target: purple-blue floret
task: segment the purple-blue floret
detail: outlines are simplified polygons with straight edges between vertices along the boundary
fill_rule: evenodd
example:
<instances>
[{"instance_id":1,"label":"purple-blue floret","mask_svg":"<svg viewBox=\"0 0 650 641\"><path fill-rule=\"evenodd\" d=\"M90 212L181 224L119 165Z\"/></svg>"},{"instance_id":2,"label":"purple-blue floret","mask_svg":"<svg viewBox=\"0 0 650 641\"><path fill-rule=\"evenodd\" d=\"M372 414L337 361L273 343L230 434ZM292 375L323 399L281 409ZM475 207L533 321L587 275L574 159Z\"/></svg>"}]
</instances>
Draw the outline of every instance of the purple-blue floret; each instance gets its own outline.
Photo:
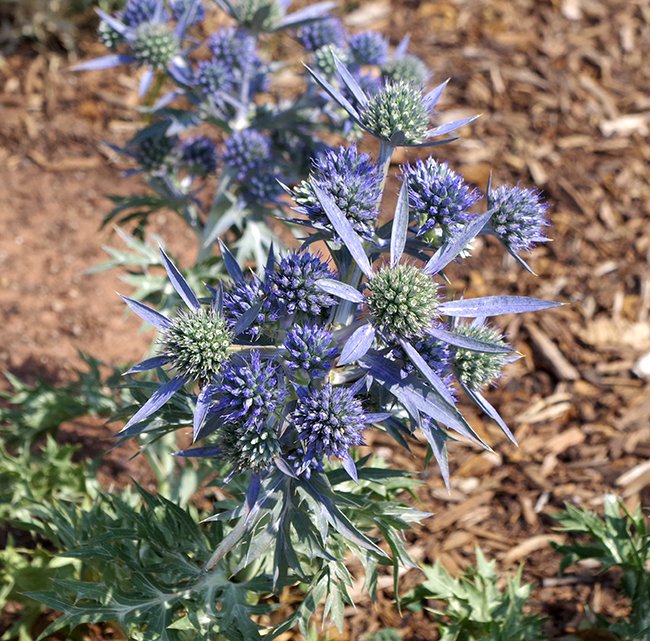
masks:
<instances>
[{"instance_id":1,"label":"purple-blue floret","mask_svg":"<svg viewBox=\"0 0 650 641\"><path fill-rule=\"evenodd\" d=\"M548 219L547 206L536 190L505 186L500 186L489 193L489 207L495 210L489 224L493 232L507 247L516 252L521 251L530 251L537 243L545 242L549 239L544 235L544 228L549 225Z\"/></svg>"},{"instance_id":2,"label":"purple-blue floret","mask_svg":"<svg viewBox=\"0 0 650 641\"><path fill-rule=\"evenodd\" d=\"M181 147L181 162L186 166L190 173L196 176L204 176L216 172L217 162L217 150L214 142L205 136L197 136L184 141Z\"/></svg>"},{"instance_id":3,"label":"purple-blue floret","mask_svg":"<svg viewBox=\"0 0 650 641\"><path fill-rule=\"evenodd\" d=\"M470 188L464 181L462 176L451 169L446 163L429 158L403 167L403 175L408 181L409 206L411 214L415 219L417 237L440 230L444 239L459 231L471 217L469 210L480 198L479 192Z\"/></svg>"},{"instance_id":4,"label":"purple-blue floret","mask_svg":"<svg viewBox=\"0 0 650 641\"><path fill-rule=\"evenodd\" d=\"M343 47L345 44L346 34L342 22L338 18L328 17L321 20L315 21L302 27L299 32L298 37L304 48L308 51L313 52L326 45L333 45L337 47Z\"/></svg>"},{"instance_id":5,"label":"purple-blue floret","mask_svg":"<svg viewBox=\"0 0 650 641\"><path fill-rule=\"evenodd\" d=\"M212 99L219 104L223 101L222 96L231 92L234 83L231 71L225 64L216 58L209 60L205 60L199 61L195 75L195 83L199 88L204 97L208 99Z\"/></svg>"},{"instance_id":6,"label":"purple-blue floret","mask_svg":"<svg viewBox=\"0 0 650 641\"><path fill-rule=\"evenodd\" d=\"M237 281L223 292L223 303L224 315L233 327L244 313L257 303L263 302L256 319L249 327L243 335L253 340L259 337L264 323L276 321L279 315L270 309L270 304L265 300L266 292L263 283L255 277L253 281Z\"/></svg>"},{"instance_id":7,"label":"purple-blue floret","mask_svg":"<svg viewBox=\"0 0 650 641\"><path fill-rule=\"evenodd\" d=\"M338 351L333 342L333 337L330 332L315 324L295 325L288 333L284 342L286 364L289 369L308 373L313 378L323 377L332 367L332 362Z\"/></svg>"},{"instance_id":8,"label":"purple-blue floret","mask_svg":"<svg viewBox=\"0 0 650 641\"><path fill-rule=\"evenodd\" d=\"M306 462L311 461L320 462L324 456L348 457L350 448L363 444L362 432L366 427L367 418L360 401L354 397L350 390L340 387L334 387L329 383L321 389L311 387L297 390L298 399L295 409L289 417L291 423L297 431L302 442Z\"/></svg>"},{"instance_id":9,"label":"purple-blue floret","mask_svg":"<svg viewBox=\"0 0 650 641\"><path fill-rule=\"evenodd\" d=\"M214 411L226 420L248 429L261 424L283 403L287 393L281 381L279 364L273 360L264 361L259 351L255 350L245 357L233 358L224 364L220 381L215 387L215 400Z\"/></svg>"},{"instance_id":10,"label":"purple-blue floret","mask_svg":"<svg viewBox=\"0 0 650 641\"><path fill-rule=\"evenodd\" d=\"M336 299L319 288L316 283L320 279L333 277L326 263L321 261L319 257L305 252L291 252L279 262L274 270L267 275L267 281L269 285L269 299L273 308L287 314L301 313L313 316L319 316L328 308L336 304Z\"/></svg>"},{"instance_id":11,"label":"purple-blue floret","mask_svg":"<svg viewBox=\"0 0 650 641\"><path fill-rule=\"evenodd\" d=\"M317 155L313 161L309 180L298 185L294 192L296 203L300 206L299 210L320 227L331 228L329 220L314 192L313 185L316 185L328 193L352 225L353 229L363 237L369 238L373 236L378 213L378 203L381 190L381 178L376 166L367 154L358 153L355 145L347 148L342 147L337 150L331 150Z\"/></svg>"},{"instance_id":12,"label":"purple-blue floret","mask_svg":"<svg viewBox=\"0 0 650 641\"><path fill-rule=\"evenodd\" d=\"M261 64L256 50L255 39L243 29L237 29L233 27L221 28L209 38L208 45L213 57L234 72L240 72L244 69L252 69L257 67Z\"/></svg>"},{"instance_id":13,"label":"purple-blue floret","mask_svg":"<svg viewBox=\"0 0 650 641\"><path fill-rule=\"evenodd\" d=\"M374 31L367 31L352 35L349 42L349 47L356 63L362 65L381 65L386 59L388 51L388 41L381 33Z\"/></svg>"},{"instance_id":14,"label":"purple-blue floret","mask_svg":"<svg viewBox=\"0 0 650 641\"><path fill-rule=\"evenodd\" d=\"M145 22L152 20L156 13L157 6L161 4L161 0L128 0L121 15L121 19L124 24L131 27L136 27ZM168 17L167 12L163 10L161 18L164 22Z\"/></svg>"},{"instance_id":15,"label":"purple-blue floret","mask_svg":"<svg viewBox=\"0 0 650 641\"><path fill-rule=\"evenodd\" d=\"M269 161L271 154L271 145L269 137L255 129L246 129L234 132L226 142L223 157L224 162L234 173L238 180L242 180L249 174L259 170Z\"/></svg>"},{"instance_id":16,"label":"purple-blue floret","mask_svg":"<svg viewBox=\"0 0 650 641\"><path fill-rule=\"evenodd\" d=\"M205 10L201 1L202 0L171 0L170 7L174 20L180 20L192 4L196 4L194 16L190 21L191 25L197 24L205 19Z\"/></svg>"}]
</instances>

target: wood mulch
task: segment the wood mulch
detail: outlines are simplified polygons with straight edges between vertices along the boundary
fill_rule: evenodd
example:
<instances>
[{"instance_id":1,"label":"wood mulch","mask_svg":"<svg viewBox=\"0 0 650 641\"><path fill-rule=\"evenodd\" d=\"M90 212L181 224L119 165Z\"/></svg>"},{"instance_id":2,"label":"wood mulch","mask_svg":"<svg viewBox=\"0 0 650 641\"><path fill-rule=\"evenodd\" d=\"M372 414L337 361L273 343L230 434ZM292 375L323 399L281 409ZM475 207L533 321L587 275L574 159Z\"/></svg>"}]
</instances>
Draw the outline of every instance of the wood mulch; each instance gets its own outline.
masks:
<instances>
[{"instance_id":1,"label":"wood mulch","mask_svg":"<svg viewBox=\"0 0 650 641\"><path fill-rule=\"evenodd\" d=\"M454 573L472 561L478 544L505 574L525 562L524 580L535 582L534 608L548 618L549 640L578 629L587 608L611 618L625 616L627 605L616 596L613 580L578 567L567 581L557 579L558 561L549 544L560 539L550 516L568 502L599 510L605 493L619 493L631 509L650 506L650 296L650 64L650 6L646 0L444 0L358 3L346 20L351 29L377 28L391 34L393 42L410 32L413 50L431 65L434 80L452 77L440 114L445 120L482 112L482 117L456 142L434 151L483 189L491 171L495 182L538 186L552 206L552 242L534 251L531 262L539 278L521 271L490 239L481 243L471 261L451 271L453 289L471 296L513 293L551 298L566 303L560 310L502 319L501 326L522 356L488 397L512 427L521 447L516 448L470 406L465 407L471 423L493 446L494 452L481 452L461 444L451 444L452 490L447 493L434 467L423 471L424 445L409 456L377 437L372 444L395 465L421 472L419 507L434 514L409 536L413 557L428 563L439 560ZM102 258L97 225L107 206L104 193L128 193L138 182L118 180L113 156L96 141L123 139L133 130L134 80L118 72L70 77L60 60L13 55L0 69L0 191L0 216L4 232L0 241L0 314L5 339L0 346L0 366L33 375L45 370L64 380L79 348L114 363L138 359L149 337L136 335L111 291L120 286L114 272L90 278L81 272ZM435 639L434 627L421 615L398 615L391 603L392 585L387 576L376 604L369 604L360 592L357 610L350 609L341 640L362 639L383 626L395 626L407 641ZM155 221L156 229L183 248L192 238L163 213ZM401 578L405 590L418 579L413 571Z\"/></svg>"}]
</instances>

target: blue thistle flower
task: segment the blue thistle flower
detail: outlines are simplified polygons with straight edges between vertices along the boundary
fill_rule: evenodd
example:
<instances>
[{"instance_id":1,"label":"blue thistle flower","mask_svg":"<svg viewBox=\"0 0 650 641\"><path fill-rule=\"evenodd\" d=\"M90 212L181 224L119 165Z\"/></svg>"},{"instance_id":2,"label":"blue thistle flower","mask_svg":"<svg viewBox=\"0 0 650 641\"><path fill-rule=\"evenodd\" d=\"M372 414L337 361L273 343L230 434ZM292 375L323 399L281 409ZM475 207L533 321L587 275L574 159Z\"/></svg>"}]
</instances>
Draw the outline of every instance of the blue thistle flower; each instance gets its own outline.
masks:
<instances>
[{"instance_id":1,"label":"blue thistle flower","mask_svg":"<svg viewBox=\"0 0 650 641\"><path fill-rule=\"evenodd\" d=\"M173 165L173 153L178 143L178 138L174 136L159 135L145 138L138 143L133 155L143 171L154 174L161 174L167 172Z\"/></svg>"},{"instance_id":2,"label":"blue thistle flower","mask_svg":"<svg viewBox=\"0 0 650 641\"><path fill-rule=\"evenodd\" d=\"M222 96L231 92L233 88L233 78L230 69L226 67L224 63L215 58L209 60L199 61L194 81L199 88L203 96L207 99L211 99L217 104L222 104L223 101Z\"/></svg>"},{"instance_id":3,"label":"blue thistle flower","mask_svg":"<svg viewBox=\"0 0 650 641\"><path fill-rule=\"evenodd\" d=\"M268 322L274 322L279 318L276 311L272 310L269 302L265 300L267 292L262 282L255 277L252 281L238 281L224 291L223 298L224 315L233 327L241 316L253 306L262 301L262 305L257 318L244 333L247 338L256 339L260 336L263 325Z\"/></svg>"},{"instance_id":4,"label":"blue thistle flower","mask_svg":"<svg viewBox=\"0 0 650 641\"><path fill-rule=\"evenodd\" d=\"M286 3L282 0L238 0L234 5L237 20L240 25L245 28L256 32L263 31L272 31L277 27L284 15Z\"/></svg>"},{"instance_id":5,"label":"blue thistle flower","mask_svg":"<svg viewBox=\"0 0 650 641\"><path fill-rule=\"evenodd\" d=\"M232 27L227 27L219 30L210 37L208 43L209 48L215 60L224 64L227 69L240 72L243 69L249 69L254 68L260 65L260 61L256 50L255 38L243 29L239 29Z\"/></svg>"},{"instance_id":6,"label":"blue thistle flower","mask_svg":"<svg viewBox=\"0 0 650 641\"><path fill-rule=\"evenodd\" d=\"M377 205L381 191L381 180L378 169L367 154L358 153L356 146L346 148L342 147L338 150L329 150L316 156L312 163L311 174L308 181L304 181L294 188L294 201L299 205L299 211L307 216L317 226L331 229L328 217L314 191L314 185L327 192L352 225L353 229L365 238L371 238L374 234L378 211Z\"/></svg>"},{"instance_id":7,"label":"blue thistle flower","mask_svg":"<svg viewBox=\"0 0 650 641\"><path fill-rule=\"evenodd\" d=\"M255 129L245 129L240 131L235 131L225 144L223 159L225 164L232 169L237 179L242 180L248 175L259 170L268 163L271 155L271 145L269 137Z\"/></svg>"},{"instance_id":8,"label":"blue thistle flower","mask_svg":"<svg viewBox=\"0 0 650 641\"><path fill-rule=\"evenodd\" d=\"M178 37L169 25L163 22L152 21L142 23L137 27L134 40L131 44L131 49L134 60L138 65L150 67L155 70L165 69L181 52L181 46Z\"/></svg>"},{"instance_id":9,"label":"blue thistle flower","mask_svg":"<svg viewBox=\"0 0 650 641\"><path fill-rule=\"evenodd\" d=\"M242 189L241 196L250 206L261 205L269 203L277 202L279 197L283 192L282 188L278 181L279 177L277 169L272 166L261 169L256 172L251 172L246 175L246 180L241 184Z\"/></svg>"},{"instance_id":10,"label":"blue thistle flower","mask_svg":"<svg viewBox=\"0 0 650 641\"><path fill-rule=\"evenodd\" d=\"M395 82L400 81L413 84L417 86L422 86L426 84L430 77L430 73L426 64L417 56L410 54L404 54L385 63L382 68L382 74L387 81Z\"/></svg>"},{"instance_id":11,"label":"blue thistle flower","mask_svg":"<svg viewBox=\"0 0 650 641\"><path fill-rule=\"evenodd\" d=\"M255 350L245 357L233 358L223 366L219 383L214 385L214 396L217 400L213 408L223 419L242 426L247 429L263 423L283 402L287 394L282 384L279 364L272 360L263 361L259 351Z\"/></svg>"},{"instance_id":12,"label":"blue thistle flower","mask_svg":"<svg viewBox=\"0 0 650 641\"><path fill-rule=\"evenodd\" d=\"M181 147L181 162L188 170L193 175L202 177L215 172L217 165L217 153L215 143L205 136L197 136L184 141Z\"/></svg>"},{"instance_id":13,"label":"blue thistle flower","mask_svg":"<svg viewBox=\"0 0 650 641\"><path fill-rule=\"evenodd\" d=\"M287 332L284 342L286 364L289 369L308 373L312 379L324 376L332 368L332 361L338 351L334 344L332 334L320 326L313 324L297 325Z\"/></svg>"},{"instance_id":14,"label":"blue thistle flower","mask_svg":"<svg viewBox=\"0 0 650 641\"><path fill-rule=\"evenodd\" d=\"M352 35L349 42L349 47L355 62L360 65L380 65L385 61L388 51L388 41L381 33L374 31L367 31Z\"/></svg>"},{"instance_id":15,"label":"blue thistle flower","mask_svg":"<svg viewBox=\"0 0 650 641\"><path fill-rule=\"evenodd\" d=\"M495 210L489 223L490 229L504 244L508 248L514 252L523 251L530 251L537 243L549 241L544 234L544 227L549 225L547 215L547 206L542 200L539 193L534 190L517 187L500 186L490 192L488 198L488 207Z\"/></svg>"},{"instance_id":16,"label":"blue thistle flower","mask_svg":"<svg viewBox=\"0 0 650 641\"><path fill-rule=\"evenodd\" d=\"M108 49L114 50L124 41L124 37L108 23L101 19L98 28L98 37L101 43Z\"/></svg>"},{"instance_id":17,"label":"blue thistle flower","mask_svg":"<svg viewBox=\"0 0 650 641\"><path fill-rule=\"evenodd\" d=\"M151 21L155 17L159 0L128 0L121 14L122 23L131 27L136 27L143 23ZM162 15L162 20L167 20L169 16L165 10Z\"/></svg>"},{"instance_id":18,"label":"blue thistle flower","mask_svg":"<svg viewBox=\"0 0 650 641\"><path fill-rule=\"evenodd\" d=\"M446 163L427 158L426 160L419 160L413 165L407 165L402 168L404 178L408 180L409 205L411 213L416 219L416 234L436 244L441 240L446 240L455 234L467 223L471 216L468 211L480 198L480 194L466 185L461 175L453 171Z\"/></svg>"},{"instance_id":19,"label":"blue thistle flower","mask_svg":"<svg viewBox=\"0 0 650 641\"><path fill-rule=\"evenodd\" d=\"M429 337L425 337L424 339L414 342L413 345L415 349L429 367L443 382L451 398L456 400L456 392L453 386L452 364L455 354L454 349L448 344L437 339ZM398 347L396 357L404 359L404 369L407 373L412 374L418 370L408 359L401 348Z\"/></svg>"},{"instance_id":20,"label":"blue thistle flower","mask_svg":"<svg viewBox=\"0 0 650 641\"><path fill-rule=\"evenodd\" d=\"M328 17L321 20L315 21L302 27L299 32L298 37L304 48L308 51L313 52L328 44L343 48L345 44L346 34L342 22L338 18L332 17Z\"/></svg>"},{"instance_id":21,"label":"blue thistle flower","mask_svg":"<svg viewBox=\"0 0 650 641\"><path fill-rule=\"evenodd\" d=\"M174 20L180 20L193 3L195 6L195 12L193 17L188 24L193 25L197 24L205 20L205 10L201 1L202 0L170 0L170 7Z\"/></svg>"},{"instance_id":22,"label":"blue thistle flower","mask_svg":"<svg viewBox=\"0 0 650 641\"><path fill-rule=\"evenodd\" d=\"M317 69L327 76L333 76L337 73L335 58L343 62L348 62L349 58L349 54L347 50L342 47L332 44L326 44L314 52L314 64Z\"/></svg>"},{"instance_id":23,"label":"blue thistle flower","mask_svg":"<svg viewBox=\"0 0 650 641\"><path fill-rule=\"evenodd\" d=\"M228 460L236 472L252 471L258 473L268 470L273 467L275 458L281 454L281 445L276 426L271 421L248 426L230 425L220 431L218 445L222 456Z\"/></svg>"},{"instance_id":24,"label":"blue thistle flower","mask_svg":"<svg viewBox=\"0 0 650 641\"><path fill-rule=\"evenodd\" d=\"M332 278L333 274L328 268L327 264L321 261L317 256L304 252L291 252L279 262L274 270L267 274L267 280L269 287L269 300L273 306L289 314L302 313L317 317L326 309L335 304L335 299L317 286L317 281L324 278Z\"/></svg>"},{"instance_id":25,"label":"blue thistle flower","mask_svg":"<svg viewBox=\"0 0 650 641\"><path fill-rule=\"evenodd\" d=\"M512 361L512 357L503 353L489 353L460 348L456 348L453 360L453 366L457 376L461 383L471 390L479 390L484 387L495 383L506 364ZM507 345L502 336L497 330L485 325L459 324L455 329L459 335L482 341L488 342L506 347Z\"/></svg>"},{"instance_id":26,"label":"blue thistle flower","mask_svg":"<svg viewBox=\"0 0 650 641\"><path fill-rule=\"evenodd\" d=\"M302 442L306 461L319 461L325 456L334 456L348 460L350 448L363 444L362 432L366 427L367 418L360 401L354 397L350 390L340 387L334 387L329 383L321 389L313 387L297 389L298 398L295 409L289 417L289 422L296 430Z\"/></svg>"}]
</instances>

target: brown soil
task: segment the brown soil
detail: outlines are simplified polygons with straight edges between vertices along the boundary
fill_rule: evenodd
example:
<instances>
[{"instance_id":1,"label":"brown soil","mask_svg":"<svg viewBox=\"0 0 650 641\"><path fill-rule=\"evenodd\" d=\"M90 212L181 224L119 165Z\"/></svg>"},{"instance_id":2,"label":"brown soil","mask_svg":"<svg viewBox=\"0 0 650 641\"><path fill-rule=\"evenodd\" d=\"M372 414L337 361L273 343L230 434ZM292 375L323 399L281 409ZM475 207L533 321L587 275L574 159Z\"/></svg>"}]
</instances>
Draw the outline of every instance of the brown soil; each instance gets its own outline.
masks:
<instances>
[{"instance_id":1,"label":"brown soil","mask_svg":"<svg viewBox=\"0 0 650 641\"><path fill-rule=\"evenodd\" d=\"M553 242L535 251L532 262L539 279L514 266L492 242L484 242L471 261L472 271L456 269L452 286L471 295L518 293L552 298L568 303L562 309L505 321L502 326L523 356L489 398L513 428L521 447L513 448L486 420L468 407L470 422L494 445L495 453L482 453L461 445L451 446L453 490L447 494L434 468L422 473L421 507L435 514L410 537L415 558L428 562L440 560L453 571L472 561L476 544L506 572L526 561L525 578L541 586L534 594L540 612L549 618L548 638L576 629L587 606L612 618L626 613L609 579L576 577L573 584L554 586L558 562L548 543L556 537L550 515L568 501L598 509L606 492L622 493L629 507L650 505L650 472L629 480L650 455L650 381L632 373L638 359L650 349L650 179L648 175L650 114L650 42L650 8L645 0L559 0L387 2L363 2L347 21L353 29L376 28L391 33L395 42L410 31L414 50L431 64L435 79L453 78L441 111L448 118L479 112L484 116L459 141L435 151L483 189L492 170L495 184L518 182L539 187L553 205ZM114 241L97 227L108 206L103 194L138 190L138 179L120 179L110 153L98 150L98 141L122 142L133 128L134 79L118 72L77 75L67 73L61 59L14 55L0 71L3 115L0 125L0 286L0 366L25 376L65 380L78 362L77 349L113 364L134 361L145 351L149 336L137 333L137 321L126 316L114 289L127 289L114 270L89 277L83 271L105 259L100 245ZM411 641L434 638L433 628L422 616L396 614L388 580L374 606L359 597L359 610L350 611L343 639L355 639L384 625L396 626ZM191 235L169 215L159 214L154 226L182 255L191 245ZM423 449L410 458L375 440L394 464L422 470ZM95 438L92 426L70 428L79 440ZM404 576L404 587L414 584L415 575Z\"/></svg>"}]
</instances>

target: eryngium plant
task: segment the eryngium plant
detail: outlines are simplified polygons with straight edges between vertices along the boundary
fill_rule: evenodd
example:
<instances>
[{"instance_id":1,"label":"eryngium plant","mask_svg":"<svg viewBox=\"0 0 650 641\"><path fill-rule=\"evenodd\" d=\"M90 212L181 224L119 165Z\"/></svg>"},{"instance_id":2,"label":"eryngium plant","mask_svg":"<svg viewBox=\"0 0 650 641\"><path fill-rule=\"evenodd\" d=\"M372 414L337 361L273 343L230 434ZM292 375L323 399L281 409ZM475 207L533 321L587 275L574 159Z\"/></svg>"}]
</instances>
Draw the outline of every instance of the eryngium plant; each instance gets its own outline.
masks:
<instances>
[{"instance_id":1,"label":"eryngium plant","mask_svg":"<svg viewBox=\"0 0 650 641\"><path fill-rule=\"evenodd\" d=\"M356 107L343 98L341 102L355 119L381 142L378 163L351 147L325 151L313 159L311 175L288 192L294 197L299 218L291 219L311 231L300 249L277 255L271 247L260 275L246 272L222 242L221 253L228 275L216 288L208 287L200 298L165 253L160 252L170 281L187 308L167 316L133 299L125 299L133 311L160 331L157 354L131 369L131 373L158 369L162 383L119 432L122 439L146 433L151 438L191 423L195 445L177 453L182 457L200 457L224 474L224 483L246 488L246 501L212 518L235 523L206 565L206 570L234 554L241 569L256 560L272 574L276 588L301 578L315 591L326 576L329 588L326 615L346 601L344 551L355 550L372 578L376 564L388 561L374 534L379 531L388 542L393 564L407 561L399 536L409 520L423 517L401 506L379 509L374 500L358 501L351 494L364 495L365 482L386 476L387 471L373 468L363 448L374 429L387 433L402 445L423 437L448 484L447 441L458 438L488 448L458 408L464 396L486 413L514 443L513 434L483 392L517 356L490 319L498 315L547 310L558 303L522 296L453 297L447 290L444 274L450 263L470 256L473 240L480 234L496 235L509 251L526 250L544 238L545 208L535 193L505 186L487 194L485 212L468 211L480 199L449 166L427 159L402 168L402 183L392 220L380 226L378 220L390 157L396 145L430 145L430 138L455 130L467 120L432 129L406 119L398 89L429 112L444 87L428 92L418 85L389 84L377 94L387 126L376 126L362 113L372 105L346 68L335 58L340 86L356 96ZM343 95L315 71L313 77L335 96ZM312 251L313 241L325 242L327 253ZM523 236L528 242L511 242Z\"/></svg>"},{"instance_id":2,"label":"eryngium plant","mask_svg":"<svg viewBox=\"0 0 650 641\"><path fill-rule=\"evenodd\" d=\"M293 184L308 177L311 158L326 148L322 137L334 134L357 138L362 130L345 110L307 72L300 59L270 60L266 47L281 35L294 37L304 49L303 58L336 89L350 93L338 76L339 59L347 61L352 78L370 96L377 94L377 105L366 114L366 125L389 135L392 127L383 88L405 108L391 112L406 123L417 123L419 136L428 131L429 109L436 102L419 100L419 88L425 80L425 74L399 72L404 81L392 82L403 66L426 68L423 62L406 52L406 39L390 54L387 40L376 31L349 35L339 19L327 14L333 3L315 3L291 13L286 0L220 1L216 3L234 23L207 34L208 7L203 0L127 0L122 11L110 15L100 10L99 38L111 53L76 66L78 70L99 70L126 64L140 77L141 110L147 123L125 146L113 148L135 165L128 173L141 173L150 189L144 194L111 197L115 205L103 222L137 223L136 235L142 237L150 214L162 209L176 212L196 233L200 263L209 262L216 239L228 232L236 234L235 253L241 261L250 258L262 264L271 242L281 243L264 221L280 213L282 190L278 181ZM113 264L127 265L137 272L158 262L147 253L135 250L134 256L112 250ZM148 276L131 276L157 304L165 297ZM289 68L294 71L292 95L282 95L277 88L278 72L282 72L285 87Z\"/></svg>"}]
</instances>

